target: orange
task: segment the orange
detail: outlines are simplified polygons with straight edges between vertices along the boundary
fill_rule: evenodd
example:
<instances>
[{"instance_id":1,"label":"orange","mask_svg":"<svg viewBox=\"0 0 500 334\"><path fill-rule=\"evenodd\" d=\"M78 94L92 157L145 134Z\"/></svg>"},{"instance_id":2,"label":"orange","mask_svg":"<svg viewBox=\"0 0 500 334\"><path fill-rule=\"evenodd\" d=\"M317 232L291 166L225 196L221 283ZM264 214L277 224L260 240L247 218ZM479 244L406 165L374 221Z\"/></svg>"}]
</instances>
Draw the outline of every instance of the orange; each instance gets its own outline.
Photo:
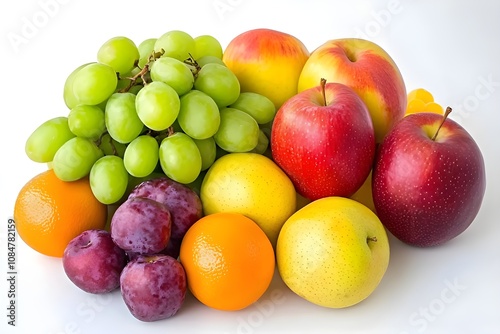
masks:
<instances>
[{"instance_id":1,"label":"orange","mask_svg":"<svg viewBox=\"0 0 500 334\"><path fill-rule=\"evenodd\" d=\"M61 181L52 170L48 170L35 176L24 185L20 191L16 200L14 210L14 218L19 236L28 246L41 253L49 256L62 257L67 244L75 237L88 229L103 229L106 223L107 207L96 199L91 190L88 178L84 178L77 181L69 182Z\"/></svg>"},{"instance_id":2,"label":"orange","mask_svg":"<svg viewBox=\"0 0 500 334\"><path fill-rule=\"evenodd\" d=\"M187 275L188 286L193 295L201 302L210 307L221 310L240 310L254 303L262 296L269 286L274 273L275 263L275 257L273 247L263 231L254 221L239 213L215 213L203 217L199 220L188 230L183 239L180 252L180 260L184 267Z\"/></svg>"}]
</instances>

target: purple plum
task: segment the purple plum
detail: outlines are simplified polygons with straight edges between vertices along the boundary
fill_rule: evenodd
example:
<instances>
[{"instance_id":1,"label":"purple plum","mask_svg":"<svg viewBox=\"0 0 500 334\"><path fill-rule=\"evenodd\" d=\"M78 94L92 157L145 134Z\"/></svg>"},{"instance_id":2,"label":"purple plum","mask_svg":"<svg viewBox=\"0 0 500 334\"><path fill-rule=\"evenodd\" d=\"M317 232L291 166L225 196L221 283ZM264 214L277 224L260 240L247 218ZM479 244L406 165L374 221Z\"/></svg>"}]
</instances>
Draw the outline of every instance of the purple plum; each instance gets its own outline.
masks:
<instances>
[{"instance_id":1,"label":"purple plum","mask_svg":"<svg viewBox=\"0 0 500 334\"><path fill-rule=\"evenodd\" d=\"M172 180L166 177L161 177L144 181L135 187L130 194L128 198L135 198L139 197L152 199L165 205L170 211L172 218L172 230L171 237L177 240L181 240L189 228L198 220L202 217L202 206L200 198L192 189L187 186Z\"/></svg>"},{"instance_id":2,"label":"purple plum","mask_svg":"<svg viewBox=\"0 0 500 334\"><path fill-rule=\"evenodd\" d=\"M126 252L148 255L155 254L166 248L170 238L171 232L171 216L167 207L159 202L146 198L130 198L120 205L112 217L110 230L113 241Z\"/></svg>"},{"instance_id":3,"label":"purple plum","mask_svg":"<svg viewBox=\"0 0 500 334\"><path fill-rule=\"evenodd\" d=\"M109 232L102 230L87 230L70 241L64 252L62 260L64 270L69 279L78 287L86 292L96 294L109 292L119 287L120 281L120 275L127 262L127 258L125 252L114 243Z\"/></svg>"},{"instance_id":4,"label":"purple plum","mask_svg":"<svg viewBox=\"0 0 500 334\"><path fill-rule=\"evenodd\" d=\"M123 270L120 279L121 294L126 305L134 317L142 321L149 322L168 318L176 314L181 307L185 298L187 287L186 273L181 263L172 257L165 255L156 255L154 256L139 256L129 262Z\"/></svg>"}]
</instances>

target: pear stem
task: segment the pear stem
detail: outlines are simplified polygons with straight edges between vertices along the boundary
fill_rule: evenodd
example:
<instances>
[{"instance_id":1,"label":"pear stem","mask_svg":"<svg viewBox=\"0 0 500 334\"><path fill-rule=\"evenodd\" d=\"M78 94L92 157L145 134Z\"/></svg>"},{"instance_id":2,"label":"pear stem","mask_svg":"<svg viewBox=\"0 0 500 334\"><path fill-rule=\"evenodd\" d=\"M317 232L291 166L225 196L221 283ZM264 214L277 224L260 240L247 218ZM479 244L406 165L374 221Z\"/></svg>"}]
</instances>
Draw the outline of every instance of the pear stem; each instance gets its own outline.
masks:
<instances>
[{"instance_id":1,"label":"pear stem","mask_svg":"<svg viewBox=\"0 0 500 334\"><path fill-rule=\"evenodd\" d=\"M326 95L325 89L326 83L326 79L322 78L321 77L320 84L323 98L323 102L324 106L327 106Z\"/></svg>"},{"instance_id":2,"label":"pear stem","mask_svg":"<svg viewBox=\"0 0 500 334\"><path fill-rule=\"evenodd\" d=\"M373 242L377 242L377 238L375 237L367 237L367 242L371 242L369 241Z\"/></svg>"},{"instance_id":3,"label":"pear stem","mask_svg":"<svg viewBox=\"0 0 500 334\"><path fill-rule=\"evenodd\" d=\"M442 122L440 124L436 132L432 138L433 141L435 141L438 135L439 131L450 113L452 112L452 108L448 106L445 111Z\"/></svg>"}]
</instances>

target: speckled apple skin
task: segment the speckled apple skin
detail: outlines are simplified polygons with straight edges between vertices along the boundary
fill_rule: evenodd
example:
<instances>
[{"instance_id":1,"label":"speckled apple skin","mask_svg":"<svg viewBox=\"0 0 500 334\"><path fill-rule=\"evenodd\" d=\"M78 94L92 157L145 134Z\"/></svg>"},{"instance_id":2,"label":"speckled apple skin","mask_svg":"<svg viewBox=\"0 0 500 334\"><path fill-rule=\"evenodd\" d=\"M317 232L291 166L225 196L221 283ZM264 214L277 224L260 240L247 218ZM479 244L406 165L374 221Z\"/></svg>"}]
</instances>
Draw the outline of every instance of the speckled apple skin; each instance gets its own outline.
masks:
<instances>
[{"instance_id":1,"label":"speckled apple skin","mask_svg":"<svg viewBox=\"0 0 500 334\"><path fill-rule=\"evenodd\" d=\"M371 170L375 153L375 136L372 121L366 106L352 89L342 84L336 83L326 83L325 92L328 106L324 106L325 103L320 86L303 91L287 101L278 111L275 117L271 133L271 148L273 160L282 168L292 181L298 193L308 199L313 200L330 196L340 196L349 197L363 184Z\"/></svg>"},{"instance_id":2,"label":"speckled apple skin","mask_svg":"<svg viewBox=\"0 0 500 334\"><path fill-rule=\"evenodd\" d=\"M380 145L375 161L373 176L373 198L377 214L388 230L401 241L414 246L427 247L440 245L456 237L466 230L474 220L480 209L484 195L486 182L484 161L479 147L467 131L450 118L445 121L435 141L431 140L444 116L431 113L419 113L407 116L397 124Z\"/></svg>"}]
</instances>

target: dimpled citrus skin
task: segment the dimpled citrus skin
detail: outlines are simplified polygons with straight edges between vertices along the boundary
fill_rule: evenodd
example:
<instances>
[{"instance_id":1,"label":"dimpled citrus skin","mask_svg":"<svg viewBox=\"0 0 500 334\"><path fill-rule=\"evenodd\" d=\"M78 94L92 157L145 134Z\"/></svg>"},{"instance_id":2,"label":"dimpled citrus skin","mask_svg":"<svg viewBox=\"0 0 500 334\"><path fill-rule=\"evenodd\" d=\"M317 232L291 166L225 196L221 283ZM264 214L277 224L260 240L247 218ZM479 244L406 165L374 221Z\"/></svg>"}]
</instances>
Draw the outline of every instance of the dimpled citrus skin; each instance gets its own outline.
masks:
<instances>
[{"instance_id":1,"label":"dimpled citrus skin","mask_svg":"<svg viewBox=\"0 0 500 334\"><path fill-rule=\"evenodd\" d=\"M267 237L254 221L238 213L216 213L202 218L189 229L182 242L180 254L180 260L186 271L189 289L198 300L209 307L222 310L239 310L247 307L259 299L268 288L274 275L275 263L274 251Z\"/></svg>"},{"instance_id":2,"label":"dimpled citrus skin","mask_svg":"<svg viewBox=\"0 0 500 334\"><path fill-rule=\"evenodd\" d=\"M312 202L292 215L283 226L279 236L276 251L278 270L285 284L298 295L315 304L332 308L339 308L351 306L367 298L376 288L384 275L389 263L389 246L385 229L375 214L365 206L353 200L341 197L328 197ZM376 241L369 241L368 238L376 238Z\"/></svg>"},{"instance_id":3,"label":"dimpled citrus skin","mask_svg":"<svg viewBox=\"0 0 500 334\"><path fill-rule=\"evenodd\" d=\"M296 194L293 184L286 174L270 159L262 155L253 153L230 153L217 160L208 171L202 183L200 195L203 206L204 214L210 214L220 212L235 212L243 214L256 222L264 231L274 246L281 227L288 217L294 213L296 208Z\"/></svg>"},{"instance_id":4,"label":"dimpled citrus skin","mask_svg":"<svg viewBox=\"0 0 500 334\"><path fill-rule=\"evenodd\" d=\"M25 184L18 194L14 209L14 217L18 234L25 243L35 250L45 255L57 257L62 257L65 249L69 242L83 232L90 229L102 229L106 226L107 207L96 199L92 193L88 178L84 178L71 182L66 182L59 179L52 170L48 170L35 176Z\"/></svg>"}]
</instances>

